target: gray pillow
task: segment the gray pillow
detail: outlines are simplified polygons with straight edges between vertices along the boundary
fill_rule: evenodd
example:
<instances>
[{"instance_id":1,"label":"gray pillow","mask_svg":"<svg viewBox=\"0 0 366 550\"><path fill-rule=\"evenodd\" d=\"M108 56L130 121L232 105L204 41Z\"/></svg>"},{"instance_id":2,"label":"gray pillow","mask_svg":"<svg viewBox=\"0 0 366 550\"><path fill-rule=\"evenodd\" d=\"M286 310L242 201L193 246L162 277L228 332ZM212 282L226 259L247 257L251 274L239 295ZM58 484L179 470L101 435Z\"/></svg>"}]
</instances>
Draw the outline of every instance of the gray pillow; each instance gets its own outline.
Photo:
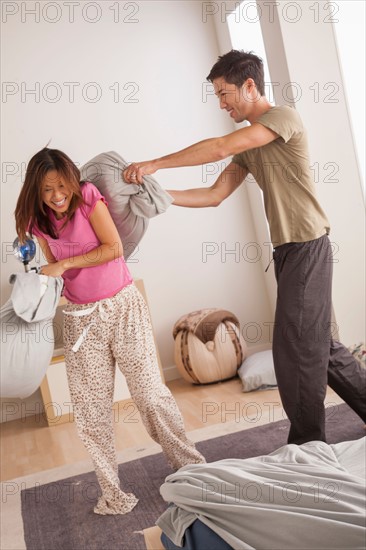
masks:
<instances>
[{"instance_id":1,"label":"gray pillow","mask_svg":"<svg viewBox=\"0 0 366 550\"><path fill-rule=\"evenodd\" d=\"M277 387L277 383L274 368L272 350L265 350L267 351L258 352L251 355L246 358L238 370L238 374L242 381L243 385L243 392L249 392L255 390L267 389Z\"/></svg>"},{"instance_id":2,"label":"gray pillow","mask_svg":"<svg viewBox=\"0 0 366 550\"><path fill-rule=\"evenodd\" d=\"M159 185L153 177L147 175L143 179L143 184L139 185L126 183L123 179L122 171L129 165L117 152L112 152L101 153L86 163L81 169L81 176L82 180L90 181L97 187L108 203L108 208L121 238L124 250L125 259L131 256L146 231L150 218L165 212L173 201L172 197L163 189Z\"/></svg>"}]
</instances>

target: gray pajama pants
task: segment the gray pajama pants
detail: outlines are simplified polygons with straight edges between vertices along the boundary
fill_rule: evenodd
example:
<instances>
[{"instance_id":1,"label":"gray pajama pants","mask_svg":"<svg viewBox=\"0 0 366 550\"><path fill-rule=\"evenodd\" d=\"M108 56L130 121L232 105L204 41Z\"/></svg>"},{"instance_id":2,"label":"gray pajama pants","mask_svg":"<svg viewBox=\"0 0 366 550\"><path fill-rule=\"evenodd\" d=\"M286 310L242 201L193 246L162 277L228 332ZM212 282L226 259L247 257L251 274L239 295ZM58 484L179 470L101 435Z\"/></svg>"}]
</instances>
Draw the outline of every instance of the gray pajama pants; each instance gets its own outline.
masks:
<instances>
[{"instance_id":1,"label":"gray pajama pants","mask_svg":"<svg viewBox=\"0 0 366 550\"><path fill-rule=\"evenodd\" d=\"M277 301L273 339L273 354L275 370L281 399L286 413L291 423L288 442L299 444L313 440L325 440L325 417L324 400L328 383L366 423L366 372L343 345L332 338L331 313L332 253L329 237L325 235L318 239L303 243L289 243L276 248L274 252L275 271L278 287Z\"/></svg>"},{"instance_id":2,"label":"gray pajama pants","mask_svg":"<svg viewBox=\"0 0 366 550\"><path fill-rule=\"evenodd\" d=\"M126 494L120 489L114 437L112 411L116 363L125 376L131 396L135 402L140 413L145 427L152 438L161 445L169 464L175 469L187 464L206 462L186 436L182 418L173 396L161 380L148 310L145 301L135 286L131 284L110 299L90 304L68 304L65 309L64 328L65 356L68 380L78 433L91 456L102 493L94 512L102 514L122 514L130 511L137 504L137 498L131 493Z\"/></svg>"}]
</instances>

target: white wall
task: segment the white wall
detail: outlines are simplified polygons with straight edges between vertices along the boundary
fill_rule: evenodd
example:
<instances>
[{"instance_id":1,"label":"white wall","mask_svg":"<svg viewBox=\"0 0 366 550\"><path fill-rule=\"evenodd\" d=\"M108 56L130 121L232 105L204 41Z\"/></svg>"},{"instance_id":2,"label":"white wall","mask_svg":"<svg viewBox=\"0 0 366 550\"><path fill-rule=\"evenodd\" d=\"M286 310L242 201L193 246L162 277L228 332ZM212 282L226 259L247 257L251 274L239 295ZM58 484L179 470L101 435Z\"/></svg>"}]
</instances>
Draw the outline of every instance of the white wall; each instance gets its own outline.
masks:
<instances>
[{"instance_id":1,"label":"white wall","mask_svg":"<svg viewBox=\"0 0 366 550\"><path fill-rule=\"evenodd\" d=\"M254 49L248 42L248 37L253 35L255 26L261 25L274 96L276 104L293 104L301 115L308 132L310 155L319 199L330 220L334 256L333 301L340 337L347 346L365 339L365 215L361 176L356 151L360 138L352 130L344 88L340 55L343 61L348 51L340 50L346 41L345 30L348 26L353 35L348 42L362 46L362 37L355 39L354 35L361 26L349 24L362 10L353 13L353 3L346 0L334 2L300 2L256 0L246 0L242 2L230 1L206 3L206 12L213 12L205 17L214 19L221 46L228 50L228 19L231 18L237 45L242 32L242 48L248 50ZM261 214L259 193L252 181L247 186L248 196L253 212L257 242L262 243L266 241L267 230ZM361 68L354 76L360 88L349 97L353 99L352 112L357 110L357 98L365 96L363 73ZM275 288L273 274L271 270L263 277L272 311L274 306ZM360 121L356 127L364 129L363 119L364 104L359 109ZM362 58L355 47L352 53L355 57L354 68ZM335 41L335 32L342 33L342 40ZM344 74L348 75L349 65Z\"/></svg>"},{"instance_id":2,"label":"white wall","mask_svg":"<svg viewBox=\"0 0 366 550\"><path fill-rule=\"evenodd\" d=\"M115 149L129 160L143 160L172 152L201 139L232 131L232 123L219 111L216 98L206 91L206 76L220 53L212 19L203 20L201 2L120 2L119 22L114 22L113 2L82 2L75 6L72 23L70 8L61 1L40 4L39 17L26 11L34 7L36 2L9 2L3 4L2 48L3 108L1 209L2 241L1 303L10 295L9 274L23 269L10 252L15 233L13 214L26 164L32 155L51 139L50 147L63 149L76 163L82 164L99 152ZM172 326L182 314L202 307L220 307L233 311L241 322L244 337L253 345L268 342L269 332L266 325L272 318L266 293L262 287L262 266L255 243L257 238L244 186L218 209L192 210L171 207L165 215L153 219L138 251L129 264L132 274L144 280L162 363L168 377L174 375ZM163 171L156 176L165 188L181 188L212 184L220 167L213 165L205 168L200 167ZM18 6L19 10L11 15L11 6ZM119 85L119 101L113 96ZM74 99L70 82L74 82ZM36 95L25 92L36 89ZM94 101L97 92L102 97Z\"/></svg>"},{"instance_id":3,"label":"white wall","mask_svg":"<svg viewBox=\"0 0 366 550\"><path fill-rule=\"evenodd\" d=\"M1 304L10 295L9 274L22 269L9 252L15 233L13 214L26 163L34 153L52 139L50 146L63 149L80 165L100 151L116 149L129 160L142 160L171 152L201 139L232 131L233 125L218 108L217 99L207 91L205 78L218 55L229 49L224 2L119 2L119 15L116 23L115 2L78 2L71 20L70 6L60 1L46 3L26 2L2 2L2 79L5 84L2 108L2 150L1 217L2 239ZM203 307L223 307L236 313L241 322L243 334L251 345L267 343L270 337L269 326L272 320L272 286L264 285L263 260L269 253L264 226L257 223L262 217L257 196L243 186L218 209L192 210L171 207L165 215L153 220L137 254L129 264L132 274L144 280L162 361L167 377L174 376L172 326L181 314ZM334 302L342 339L348 345L364 338L364 266L363 213L359 177L344 96L332 25L323 22L327 14L324 2L280 2L277 25L268 19L269 5L266 1L267 30L265 38L272 79L280 81L285 74L304 91L296 105L308 128L312 162L319 165L319 197L331 220L333 241L337 244L334 285ZM213 183L218 166L161 171L157 177L164 187L176 189ZM333 90L324 87L331 82L338 84L337 103L325 103L326 95ZM301 6L301 18L291 23L283 19L284 8L288 19L294 17L295 4ZM332 161L338 165L337 182L329 182ZM269 50L279 41L282 54L270 59ZM309 5L319 7L320 21L316 23ZM38 4L40 15L26 12ZM55 92L62 93L58 101L52 102ZM319 102L313 95L318 92L315 83L319 83ZM95 92L102 94L98 101L93 101ZM69 94L74 81L74 101ZM203 256L204 247L213 254ZM113 100L119 86L118 102ZM36 95L25 93L36 88Z\"/></svg>"},{"instance_id":4,"label":"white wall","mask_svg":"<svg viewBox=\"0 0 366 550\"><path fill-rule=\"evenodd\" d=\"M334 250L333 302L341 339L347 346L365 340L365 214L361 179L349 116L334 31L338 21L349 18L345 13L353 7L345 1L337 2L296 3L298 8L285 11L290 2L280 1L277 10L290 79L299 91L298 99L295 104L308 130L311 161L316 177L317 190L320 201L329 218L331 226L330 236Z\"/></svg>"}]
</instances>

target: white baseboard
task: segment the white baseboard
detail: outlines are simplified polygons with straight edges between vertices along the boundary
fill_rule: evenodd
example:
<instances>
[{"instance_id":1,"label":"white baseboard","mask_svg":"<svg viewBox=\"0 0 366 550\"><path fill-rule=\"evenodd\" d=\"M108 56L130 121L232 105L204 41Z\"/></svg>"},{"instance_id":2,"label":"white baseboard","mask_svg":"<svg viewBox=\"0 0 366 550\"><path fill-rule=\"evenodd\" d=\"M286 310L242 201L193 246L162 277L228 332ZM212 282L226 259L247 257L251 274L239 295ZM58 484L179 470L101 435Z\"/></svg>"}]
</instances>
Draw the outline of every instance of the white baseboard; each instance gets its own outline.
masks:
<instances>
[{"instance_id":1,"label":"white baseboard","mask_svg":"<svg viewBox=\"0 0 366 550\"><path fill-rule=\"evenodd\" d=\"M271 343L264 343L252 346L251 346L247 348L247 355L249 356L259 352L268 350L272 348L272 347Z\"/></svg>"},{"instance_id":2,"label":"white baseboard","mask_svg":"<svg viewBox=\"0 0 366 550\"><path fill-rule=\"evenodd\" d=\"M163 371L165 382L168 382L177 379L182 378L176 366L174 365L172 365L172 366L164 368Z\"/></svg>"}]
</instances>

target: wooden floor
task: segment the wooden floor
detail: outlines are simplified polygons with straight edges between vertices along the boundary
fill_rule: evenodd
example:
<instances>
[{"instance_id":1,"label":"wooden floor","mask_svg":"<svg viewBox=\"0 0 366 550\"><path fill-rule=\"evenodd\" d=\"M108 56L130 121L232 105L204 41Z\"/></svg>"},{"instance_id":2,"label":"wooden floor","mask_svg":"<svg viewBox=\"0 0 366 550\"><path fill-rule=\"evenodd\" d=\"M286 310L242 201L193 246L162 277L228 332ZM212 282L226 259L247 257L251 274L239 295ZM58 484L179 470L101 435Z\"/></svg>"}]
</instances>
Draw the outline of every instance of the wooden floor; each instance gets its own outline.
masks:
<instances>
[{"instance_id":1,"label":"wooden floor","mask_svg":"<svg viewBox=\"0 0 366 550\"><path fill-rule=\"evenodd\" d=\"M236 378L225 382L203 386L194 386L181 379L167 383L174 396L183 415L186 430L190 431L225 422L240 422L242 429L250 428L259 423L265 423L285 418L277 389L257 392L243 393L240 379ZM1 434L1 482L56 467L73 463L90 458L77 435L74 423L55 424L50 428L42 414L0 424ZM117 451L144 444L151 441L143 425L139 414L133 402L121 402L114 412ZM326 404L342 402L329 388Z\"/></svg>"}]
</instances>

